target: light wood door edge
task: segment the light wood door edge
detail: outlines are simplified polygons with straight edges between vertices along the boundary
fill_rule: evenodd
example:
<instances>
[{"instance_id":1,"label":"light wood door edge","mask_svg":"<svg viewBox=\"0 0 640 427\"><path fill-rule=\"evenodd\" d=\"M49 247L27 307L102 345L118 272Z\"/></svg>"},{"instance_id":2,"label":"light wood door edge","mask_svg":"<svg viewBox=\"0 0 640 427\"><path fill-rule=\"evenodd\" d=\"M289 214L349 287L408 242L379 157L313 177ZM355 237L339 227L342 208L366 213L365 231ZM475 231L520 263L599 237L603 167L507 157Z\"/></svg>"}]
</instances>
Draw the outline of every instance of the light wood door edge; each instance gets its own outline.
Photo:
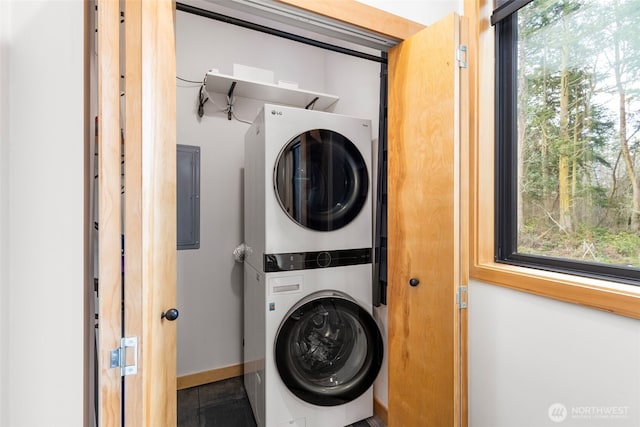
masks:
<instances>
[{"instance_id":1,"label":"light wood door edge","mask_svg":"<svg viewBox=\"0 0 640 427\"><path fill-rule=\"evenodd\" d=\"M124 161L124 220L124 252L126 256L124 276L124 303L125 311L124 332L126 337L138 337L141 350L144 343L142 327L141 302L142 298L142 206L142 146L141 142L142 132L142 107L142 73L141 69L142 49L141 39L142 35L142 3L138 0L125 0L124 5L124 13L127 18L124 24L124 62L125 66L124 129L125 134ZM125 425L137 425L143 418L143 375L125 376L124 382L126 391L125 408ZM139 372L146 372L142 357L138 364Z\"/></svg>"},{"instance_id":2,"label":"light wood door edge","mask_svg":"<svg viewBox=\"0 0 640 427\"><path fill-rule=\"evenodd\" d=\"M98 110L98 173L100 181L98 192L99 225L98 256L99 293L98 366L98 397L99 410L98 426L119 426L121 419L121 379L119 370L110 368L110 350L120 347L122 290L121 283L121 210L120 151L121 147L120 124L120 17L119 2L106 1L98 1L97 16L97 27L101 30L97 32Z\"/></svg>"},{"instance_id":3,"label":"light wood door edge","mask_svg":"<svg viewBox=\"0 0 640 427\"><path fill-rule=\"evenodd\" d=\"M462 18L461 33L461 43L467 45L467 68L460 68L461 80L460 136L461 140L460 155L460 214L459 218L460 230L460 285L468 288L469 282L471 244L470 233L470 217L471 197L470 174L471 144L475 141L473 131L475 124L474 109L476 81L475 77L477 58L475 53L477 44L477 25L476 0L464 0L465 14ZM460 339L459 344L460 364L457 368L459 381L457 396L459 400L459 427L467 427L469 423L468 416L468 313L466 309L460 309L459 316Z\"/></svg>"},{"instance_id":4,"label":"light wood door edge","mask_svg":"<svg viewBox=\"0 0 640 427\"><path fill-rule=\"evenodd\" d=\"M176 82L175 29L173 19L173 4L171 0L141 1L140 21L141 31L141 83L141 189L141 278L140 311L142 330L142 346L139 359L143 370L142 387L143 421L135 425L175 427L177 418L176 385L176 323L162 318L161 314L176 305Z\"/></svg>"},{"instance_id":5,"label":"light wood door edge","mask_svg":"<svg viewBox=\"0 0 640 427\"><path fill-rule=\"evenodd\" d=\"M177 378L177 390L181 390L214 382L237 377L243 375L243 364L237 364L211 370L181 376Z\"/></svg>"},{"instance_id":6,"label":"light wood door edge","mask_svg":"<svg viewBox=\"0 0 640 427\"><path fill-rule=\"evenodd\" d=\"M399 40L403 40L418 32L425 27L424 25L392 14L376 8L351 0L276 0L279 2L285 4L323 16L334 19L358 27L372 31Z\"/></svg>"}]
</instances>

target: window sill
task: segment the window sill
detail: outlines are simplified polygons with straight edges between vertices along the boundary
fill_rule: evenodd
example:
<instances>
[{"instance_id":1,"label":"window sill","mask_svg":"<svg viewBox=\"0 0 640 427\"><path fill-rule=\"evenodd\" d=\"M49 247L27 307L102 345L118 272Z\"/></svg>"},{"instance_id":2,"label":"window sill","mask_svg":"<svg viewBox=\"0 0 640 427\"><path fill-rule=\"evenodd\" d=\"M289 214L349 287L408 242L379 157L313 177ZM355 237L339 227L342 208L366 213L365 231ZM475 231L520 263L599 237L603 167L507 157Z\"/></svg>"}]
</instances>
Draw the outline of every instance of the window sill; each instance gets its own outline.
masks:
<instances>
[{"instance_id":1,"label":"window sill","mask_svg":"<svg viewBox=\"0 0 640 427\"><path fill-rule=\"evenodd\" d=\"M562 301L581 305L633 318L640 319L640 287L601 280L516 266L488 262L473 265L470 270L470 278L500 286Z\"/></svg>"}]
</instances>

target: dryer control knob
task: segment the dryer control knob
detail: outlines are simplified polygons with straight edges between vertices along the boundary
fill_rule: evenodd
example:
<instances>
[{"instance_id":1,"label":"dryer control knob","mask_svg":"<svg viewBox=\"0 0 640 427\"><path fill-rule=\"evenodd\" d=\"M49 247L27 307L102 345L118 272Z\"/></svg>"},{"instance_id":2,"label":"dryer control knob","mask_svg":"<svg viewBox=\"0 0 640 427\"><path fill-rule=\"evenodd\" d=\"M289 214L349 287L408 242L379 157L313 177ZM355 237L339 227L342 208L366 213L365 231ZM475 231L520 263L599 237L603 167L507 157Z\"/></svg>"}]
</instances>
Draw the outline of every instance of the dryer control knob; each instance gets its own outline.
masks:
<instances>
[{"instance_id":1,"label":"dryer control knob","mask_svg":"<svg viewBox=\"0 0 640 427\"><path fill-rule=\"evenodd\" d=\"M331 255L327 252L323 252L319 253L316 260L319 267L328 267L331 263Z\"/></svg>"}]
</instances>

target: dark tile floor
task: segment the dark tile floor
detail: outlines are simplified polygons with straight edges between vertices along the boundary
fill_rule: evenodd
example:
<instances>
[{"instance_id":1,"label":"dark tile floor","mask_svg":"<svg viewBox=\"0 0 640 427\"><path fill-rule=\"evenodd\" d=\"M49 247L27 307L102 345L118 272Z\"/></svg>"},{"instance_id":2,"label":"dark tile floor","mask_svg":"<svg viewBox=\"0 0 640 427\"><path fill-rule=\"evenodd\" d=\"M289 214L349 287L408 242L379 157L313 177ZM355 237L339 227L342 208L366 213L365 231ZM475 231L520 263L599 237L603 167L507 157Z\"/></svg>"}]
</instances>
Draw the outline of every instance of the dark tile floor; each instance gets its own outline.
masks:
<instances>
[{"instance_id":1,"label":"dark tile floor","mask_svg":"<svg viewBox=\"0 0 640 427\"><path fill-rule=\"evenodd\" d=\"M255 427L256 425L241 377L237 377L226 380L187 389L179 390L177 398L178 427ZM381 420L375 416L370 419L361 421L347 427L385 427Z\"/></svg>"},{"instance_id":2,"label":"dark tile floor","mask_svg":"<svg viewBox=\"0 0 640 427\"><path fill-rule=\"evenodd\" d=\"M242 383L242 379L239 377L178 391L178 427L251 427L256 426L247 396Z\"/></svg>"}]
</instances>

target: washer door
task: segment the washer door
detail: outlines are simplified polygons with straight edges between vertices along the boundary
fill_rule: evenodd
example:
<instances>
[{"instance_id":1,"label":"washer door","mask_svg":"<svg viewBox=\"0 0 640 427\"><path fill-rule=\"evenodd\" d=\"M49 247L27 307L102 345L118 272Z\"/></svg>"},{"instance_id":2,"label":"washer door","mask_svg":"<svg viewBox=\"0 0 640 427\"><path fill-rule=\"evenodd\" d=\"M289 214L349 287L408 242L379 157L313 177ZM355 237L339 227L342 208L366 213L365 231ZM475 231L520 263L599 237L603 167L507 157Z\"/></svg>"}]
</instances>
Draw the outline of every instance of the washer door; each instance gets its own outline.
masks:
<instances>
[{"instance_id":1,"label":"washer door","mask_svg":"<svg viewBox=\"0 0 640 427\"><path fill-rule=\"evenodd\" d=\"M282 208L292 220L304 227L320 231L331 231L346 226L358 215L366 201L369 183L366 163L356 146L344 136L331 130L318 129L305 132L289 141L278 156L274 170L274 185L277 198Z\"/></svg>"},{"instance_id":2,"label":"washer door","mask_svg":"<svg viewBox=\"0 0 640 427\"><path fill-rule=\"evenodd\" d=\"M350 402L364 393L373 383L381 367L383 356L383 347L382 336L376 323L370 314L346 295L335 291L325 291L311 296L290 311L281 325L275 340L275 360L281 378L290 391L303 401L322 406L334 406Z\"/></svg>"}]
</instances>

